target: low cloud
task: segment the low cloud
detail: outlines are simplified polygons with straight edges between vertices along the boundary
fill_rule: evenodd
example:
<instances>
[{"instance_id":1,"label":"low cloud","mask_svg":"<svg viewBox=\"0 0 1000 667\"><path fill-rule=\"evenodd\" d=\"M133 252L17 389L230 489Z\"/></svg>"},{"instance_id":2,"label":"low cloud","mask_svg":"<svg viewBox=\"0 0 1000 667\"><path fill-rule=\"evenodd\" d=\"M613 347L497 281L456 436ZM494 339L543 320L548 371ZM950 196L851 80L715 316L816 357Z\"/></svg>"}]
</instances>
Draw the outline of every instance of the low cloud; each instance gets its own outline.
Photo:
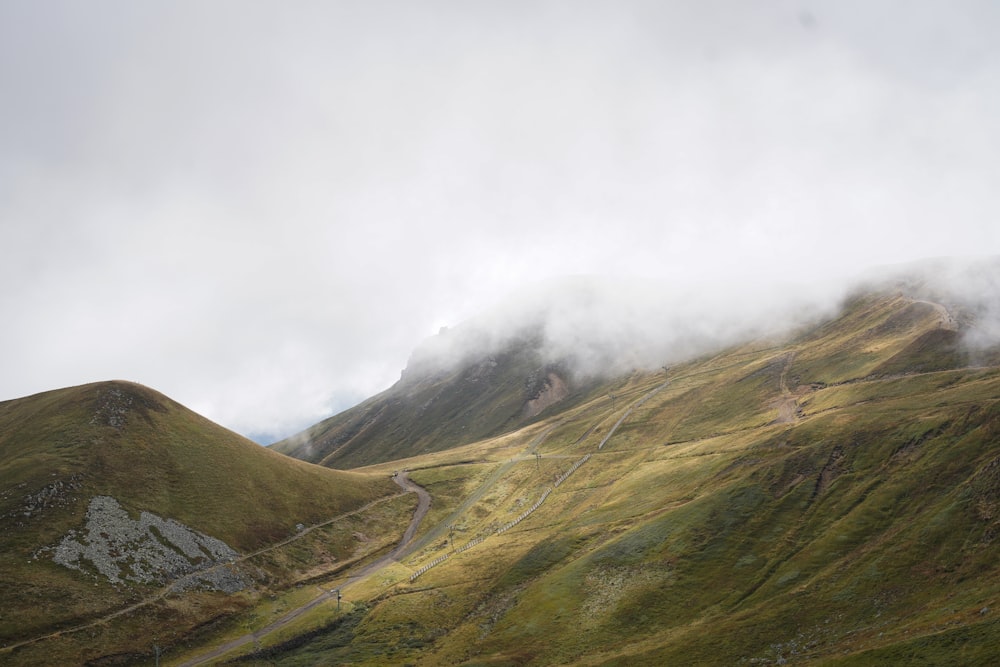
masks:
<instances>
[{"instance_id":1,"label":"low cloud","mask_svg":"<svg viewBox=\"0 0 1000 667\"><path fill-rule=\"evenodd\" d=\"M4 91L0 157L0 308L8 317L0 331L0 400L72 384L119 377L147 384L243 433L277 437L392 385L416 342L515 293L513 311L544 326L550 356L571 358L580 371L663 362L785 321L788 311L836 302L835 287L868 266L943 254L1000 253L995 174L1000 173L998 5L966 0L899 11L899 3L851 0L808 7L780 2L760 7L733 0L592 2L346 3L141 2L0 2L0 90ZM585 288L566 283L552 306L530 305L547 282L568 275L612 275ZM506 336L508 321L483 326L485 337Z\"/></svg>"},{"instance_id":2,"label":"low cloud","mask_svg":"<svg viewBox=\"0 0 1000 667\"><path fill-rule=\"evenodd\" d=\"M1000 344L1000 257L937 258L871 269L859 285L885 289L894 289L915 298L925 299L945 306L962 332L963 343L974 357Z\"/></svg>"},{"instance_id":3,"label":"low cloud","mask_svg":"<svg viewBox=\"0 0 1000 667\"><path fill-rule=\"evenodd\" d=\"M847 287L826 284L754 283L731 281L691 284L666 283L659 280L600 276L579 276L547 280L516 292L496 306L423 342L411 357L407 372L429 372L450 368L515 344L537 346L545 362L562 364L578 377L608 376L635 370L655 369L753 338L783 336L799 325L832 314Z\"/></svg>"},{"instance_id":4,"label":"low cloud","mask_svg":"<svg viewBox=\"0 0 1000 667\"><path fill-rule=\"evenodd\" d=\"M554 279L523 288L489 310L424 341L411 356L407 372L424 373L446 370L515 345L535 345L546 363L560 363L578 377L611 376L635 370L653 370L743 342L768 339L779 341L801 327L836 315L846 297L861 292L899 292L916 299L924 299L943 305L961 328L966 346L974 353L1000 344L1000 258L945 258L872 268L851 280L804 283L736 281L726 280L688 284L605 276L582 276Z\"/></svg>"}]
</instances>

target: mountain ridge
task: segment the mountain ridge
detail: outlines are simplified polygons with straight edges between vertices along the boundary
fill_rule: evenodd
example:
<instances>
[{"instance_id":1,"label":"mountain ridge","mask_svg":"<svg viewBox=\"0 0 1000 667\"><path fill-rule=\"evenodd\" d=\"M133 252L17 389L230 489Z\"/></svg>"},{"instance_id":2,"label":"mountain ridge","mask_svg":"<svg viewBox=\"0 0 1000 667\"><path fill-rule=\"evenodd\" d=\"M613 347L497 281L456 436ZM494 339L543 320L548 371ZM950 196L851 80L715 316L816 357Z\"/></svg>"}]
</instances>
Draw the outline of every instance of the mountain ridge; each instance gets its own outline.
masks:
<instances>
[{"instance_id":1,"label":"mountain ridge","mask_svg":"<svg viewBox=\"0 0 1000 667\"><path fill-rule=\"evenodd\" d=\"M991 613L1000 597L992 546L997 534L997 444L1000 440L1000 378L995 349L975 349L966 342L976 322L927 299L892 288L852 294L837 316L780 338L739 345L662 369L618 379L532 428L473 445L408 459L411 476L445 504L476 497L478 501L439 509L439 529L408 562L415 580L397 579L351 633L350 650L366 650L360 664L786 664L885 664L923 655L933 663L992 664L1000 655L1000 628ZM318 640L271 654L291 661L309 656L336 661L348 654ZM404 630L388 630L376 619L394 617ZM413 610L434 604L433 623Z\"/></svg>"},{"instance_id":2,"label":"mountain ridge","mask_svg":"<svg viewBox=\"0 0 1000 667\"><path fill-rule=\"evenodd\" d=\"M804 312L790 316L786 308L771 307L750 323L738 324L718 313L702 324L685 321L681 311L673 312L670 299L651 308L649 295L640 291L641 283L618 283L578 276L522 293L523 305L513 298L451 329L445 328L416 347L398 382L379 394L271 445L277 452L333 467L355 467L443 449L522 427L540 411L562 401L579 401L601 383L640 369L654 369L755 338L781 339L830 315L826 309L792 294L790 303ZM979 351L982 363L992 363L998 355L967 340L992 328L1000 333L1000 309L989 304L989 288L1000 289L1000 259L983 258L970 263L941 259L878 269L843 295L841 308L869 293L908 299L907 308L884 326L906 328L907 321L933 314L942 325L929 331L896 360L882 359L886 371L909 368L922 353L925 368L966 362ZM626 298L625 305L608 306L618 298ZM963 285L977 285L970 295ZM652 342L659 336L671 344ZM595 317L608 308L608 316Z\"/></svg>"}]
</instances>

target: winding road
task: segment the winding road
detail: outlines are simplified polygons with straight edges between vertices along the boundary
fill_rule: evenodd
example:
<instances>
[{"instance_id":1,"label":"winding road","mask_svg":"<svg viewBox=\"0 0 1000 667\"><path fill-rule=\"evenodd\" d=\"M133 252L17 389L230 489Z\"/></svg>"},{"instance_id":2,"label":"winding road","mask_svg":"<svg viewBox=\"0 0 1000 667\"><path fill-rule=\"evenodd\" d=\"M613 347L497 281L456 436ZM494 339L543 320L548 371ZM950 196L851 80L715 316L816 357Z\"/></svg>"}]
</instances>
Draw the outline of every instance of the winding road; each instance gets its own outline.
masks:
<instances>
[{"instance_id":1,"label":"winding road","mask_svg":"<svg viewBox=\"0 0 1000 667\"><path fill-rule=\"evenodd\" d=\"M390 559L394 559L400 554L407 544L411 541L416 530L429 510L431 503L431 495L422 487L409 480L407 473L405 471L394 476L394 481L406 491L418 494L418 504L413 517L398 546L389 556Z\"/></svg>"},{"instance_id":2,"label":"winding road","mask_svg":"<svg viewBox=\"0 0 1000 667\"><path fill-rule=\"evenodd\" d=\"M416 531L430 508L431 498L426 490L410 480L405 471L396 474L393 479L404 491L416 493L418 497L418 504L411 521L397 546L388 554L370 563L351 575L337 588L325 589L323 593L309 602L287 613L270 624L254 632L238 637L211 650L181 663L181 667L185 667L203 664L247 644L255 642L290 623L312 609L330 600L335 600L338 592L366 578L375 572L395 562L409 545Z\"/></svg>"}]
</instances>

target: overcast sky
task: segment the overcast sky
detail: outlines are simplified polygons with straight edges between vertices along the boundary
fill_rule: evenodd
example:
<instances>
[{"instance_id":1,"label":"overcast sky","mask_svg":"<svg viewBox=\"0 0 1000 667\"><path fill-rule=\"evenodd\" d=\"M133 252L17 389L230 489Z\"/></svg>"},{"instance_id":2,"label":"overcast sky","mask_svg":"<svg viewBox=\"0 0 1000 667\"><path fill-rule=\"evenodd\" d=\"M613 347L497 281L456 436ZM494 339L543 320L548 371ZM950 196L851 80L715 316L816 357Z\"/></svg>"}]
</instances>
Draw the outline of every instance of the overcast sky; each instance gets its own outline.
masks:
<instances>
[{"instance_id":1,"label":"overcast sky","mask_svg":"<svg viewBox=\"0 0 1000 667\"><path fill-rule=\"evenodd\" d=\"M757 285L773 298L772 282L839 281L869 266L943 255L1000 254L1000 4L993 1L793 1L337 2L0 0L0 400L85 382L118 378L147 384L230 428L263 440L288 434L391 385L420 341L537 282L567 274L617 275L697 293L700 285Z\"/></svg>"}]
</instances>

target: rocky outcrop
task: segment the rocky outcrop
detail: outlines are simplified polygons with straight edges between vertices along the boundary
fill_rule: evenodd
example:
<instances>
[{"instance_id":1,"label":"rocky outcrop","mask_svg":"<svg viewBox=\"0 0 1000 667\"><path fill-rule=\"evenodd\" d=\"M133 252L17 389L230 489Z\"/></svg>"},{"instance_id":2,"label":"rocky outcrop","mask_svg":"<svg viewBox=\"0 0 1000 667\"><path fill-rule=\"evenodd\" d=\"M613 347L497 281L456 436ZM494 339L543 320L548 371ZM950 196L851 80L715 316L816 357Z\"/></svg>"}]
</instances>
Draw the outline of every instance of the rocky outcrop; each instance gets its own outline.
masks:
<instances>
[{"instance_id":1,"label":"rocky outcrop","mask_svg":"<svg viewBox=\"0 0 1000 667\"><path fill-rule=\"evenodd\" d=\"M109 382L101 391L94 404L94 411L90 423L94 425L109 426L121 431L126 426L132 416L137 415L149 422L151 412L165 412L166 408L157 398L155 394L146 388L136 384L119 381Z\"/></svg>"},{"instance_id":2,"label":"rocky outcrop","mask_svg":"<svg viewBox=\"0 0 1000 667\"><path fill-rule=\"evenodd\" d=\"M134 521L113 497L97 496L90 501L82 534L71 530L55 549L53 560L60 565L84 572L89 571L87 564L115 585L127 581L145 584L162 584L183 578L184 587L202 586L231 593L245 588L246 584L238 572L227 566L238 558L238 553L220 540L198 532L172 519L165 519L145 511Z\"/></svg>"},{"instance_id":3,"label":"rocky outcrop","mask_svg":"<svg viewBox=\"0 0 1000 667\"><path fill-rule=\"evenodd\" d=\"M68 507L78 498L73 494L81 488L82 475L75 474L66 479L58 479L44 486L37 491L23 496L21 506L2 515L0 519L12 519L15 525L19 527L25 526L27 521L50 509ZM0 493L0 500L26 487L25 482L12 489Z\"/></svg>"},{"instance_id":4,"label":"rocky outcrop","mask_svg":"<svg viewBox=\"0 0 1000 667\"><path fill-rule=\"evenodd\" d=\"M539 386L534 388L533 396L524 404L523 417L530 418L536 416L548 407L565 399L571 393L568 384L562 377L553 371L549 371Z\"/></svg>"}]
</instances>

